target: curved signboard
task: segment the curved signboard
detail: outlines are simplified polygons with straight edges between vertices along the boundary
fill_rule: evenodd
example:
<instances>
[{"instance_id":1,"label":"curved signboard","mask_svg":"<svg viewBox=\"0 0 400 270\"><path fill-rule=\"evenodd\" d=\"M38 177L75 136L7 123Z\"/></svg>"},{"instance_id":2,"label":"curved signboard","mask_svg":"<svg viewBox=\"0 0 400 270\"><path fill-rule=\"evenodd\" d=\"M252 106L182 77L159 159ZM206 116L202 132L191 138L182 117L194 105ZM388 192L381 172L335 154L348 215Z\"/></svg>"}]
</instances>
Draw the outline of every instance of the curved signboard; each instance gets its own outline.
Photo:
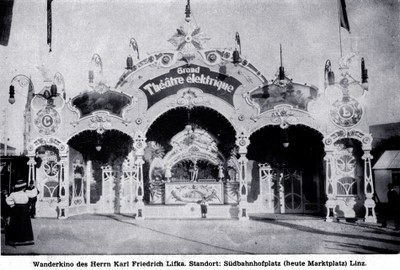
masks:
<instances>
[{"instance_id":1,"label":"curved signboard","mask_svg":"<svg viewBox=\"0 0 400 270\"><path fill-rule=\"evenodd\" d=\"M145 93L148 101L148 108L164 98L177 93L178 90L188 87L195 87L200 89L204 92L220 98L224 100L233 106L233 96L238 87L242 84L242 83L233 77L227 75L212 71L208 68L195 65L186 65L169 70L169 72L147 81L138 88Z\"/></svg>"}]
</instances>

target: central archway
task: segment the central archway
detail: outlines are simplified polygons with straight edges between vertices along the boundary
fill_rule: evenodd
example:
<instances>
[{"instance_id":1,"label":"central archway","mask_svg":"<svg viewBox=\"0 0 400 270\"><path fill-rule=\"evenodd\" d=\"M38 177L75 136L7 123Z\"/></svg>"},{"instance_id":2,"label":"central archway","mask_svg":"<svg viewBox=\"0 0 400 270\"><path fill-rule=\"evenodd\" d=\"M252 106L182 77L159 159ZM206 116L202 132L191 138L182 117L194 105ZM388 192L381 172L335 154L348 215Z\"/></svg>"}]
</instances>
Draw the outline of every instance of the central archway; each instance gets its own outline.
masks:
<instances>
[{"instance_id":1,"label":"central archway","mask_svg":"<svg viewBox=\"0 0 400 270\"><path fill-rule=\"evenodd\" d=\"M147 143L144 156L145 162L144 166L145 202L152 204L179 204L184 205L197 202L200 196L207 196L211 204L228 204L230 200L226 199L225 193L226 183L236 181L235 176L232 159L235 155L235 149L236 131L226 118L213 109L198 106L193 108L180 107L168 111L155 120L146 133ZM177 194L186 190L184 194ZM236 198L234 203L238 203ZM229 210L225 211L229 214Z\"/></svg>"}]
</instances>

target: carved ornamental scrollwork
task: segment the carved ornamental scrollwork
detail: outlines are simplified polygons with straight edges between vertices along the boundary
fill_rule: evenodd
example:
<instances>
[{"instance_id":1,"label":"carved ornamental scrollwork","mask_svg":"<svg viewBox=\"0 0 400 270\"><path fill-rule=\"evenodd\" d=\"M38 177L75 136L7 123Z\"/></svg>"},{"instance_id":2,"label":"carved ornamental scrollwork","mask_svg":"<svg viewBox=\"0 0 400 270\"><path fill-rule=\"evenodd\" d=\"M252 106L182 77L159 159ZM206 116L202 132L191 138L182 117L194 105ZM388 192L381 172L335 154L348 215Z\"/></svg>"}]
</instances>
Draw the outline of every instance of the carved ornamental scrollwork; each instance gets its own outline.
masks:
<instances>
[{"instance_id":1,"label":"carved ornamental scrollwork","mask_svg":"<svg viewBox=\"0 0 400 270\"><path fill-rule=\"evenodd\" d=\"M363 150L369 150L373 147L371 146L372 142L372 138L371 134L367 134L360 130L354 129L349 130L341 129L335 131L326 137L324 138L324 142L325 148L332 148L335 142L339 140L344 138L348 138L355 139L361 142Z\"/></svg>"},{"instance_id":2,"label":"carved ornamental scrollwork","mask_svg":"<svg viewBox=\"0 0 400 270\"><path fill-rule=\"evenodd\" d=\"M238 147L239 148L238 151L239 154L246 154L247 152L247 148L250 143L249 137L247 133L244 131L240 131L236 136L236 144Z\"/></svg>"},{"instance_id":3,"label":"carved ornamental scrollwork","mask_svg":"<svg viewBox=\"0 0 400 270\"><path fill-rule=\"evenodd\" d=\"M103 134L104 133L106 129L110 129L112 126L111 120L109 114L103 113L98 113L100 114L95 114L92 116L90 118L89 128L93 130L96 130L99 134Z\"/></svg>"},{"instance_id":4,"label":"carved ornamental scrollwork","mask_svg":"<svg viewBox=\"0 0 400 270\"><path fill-rule=\"evenodd\" d=\"M275 107L275 109L271 112L272 122L272 123L280 125L281 128L284 129L291 125L298 123L298 120L292 110L293 107L289 105L282 105Z\"/></svg>"},{"instance_id":5,"label":"carved ornamental scrollwork","mask_svg":"<svg viewBox=\"0 0 400 270\"><path fill-rule=\"evenodd\" d=\"M138 131L134 134L133 138L133 142L134 140L133 146L136 152L135 151L136 156L143 156L144 154L144 150L147 144L145 135L142 131Z\"/></svg>"},{"instance_id":6,"label":"carved ornamental scrollwork","mask_svg":"<svg viewBox=\"0 0 400 270\"><path fill-rule=\"evenodd\" d=\"M176 105L184 107L187 107L188 109L192 109L193 107L202 105L206 105L210 104L209 100L205 97L203 92L199 89L195 88L189 88L180 91L177 93L176 104Z\"/></svg>"},{"instance_id":7,"label":"carved ornamental scrollwork","mask_svg":"<svg viewBox=\"0 0 400 270\"><path fill-rule=\"evenodd\" d=\"M282 104L274 107L274 109L261 114L257 116L252 116L251 119L255 122L259 122L259 126L254 129L256 130L266 125L279 125L283 129L285 129L292 125L302 124L318 131L321 131L321 123L318 123L317 120L312 117L308 112L301 110L293 108L293 106L286 104Z\"/></svg>"},{"instance_id":8,"label":"carved ornamental scrollwork","mask_svg":"<svg viewBox=\"0 0 400 270\"><path fill-rule=\"evenodd\" d=\"M34 155L35 153L35 151L38 147L46 145L51 145L56 147L60 152L60 156L62 155L66 155L68 151L68 146L60 140L58 138L52 137L48 137L50 138L38 138L30 143L28 146L28 154L30 155Z\"/></svg>"}]
</instances>

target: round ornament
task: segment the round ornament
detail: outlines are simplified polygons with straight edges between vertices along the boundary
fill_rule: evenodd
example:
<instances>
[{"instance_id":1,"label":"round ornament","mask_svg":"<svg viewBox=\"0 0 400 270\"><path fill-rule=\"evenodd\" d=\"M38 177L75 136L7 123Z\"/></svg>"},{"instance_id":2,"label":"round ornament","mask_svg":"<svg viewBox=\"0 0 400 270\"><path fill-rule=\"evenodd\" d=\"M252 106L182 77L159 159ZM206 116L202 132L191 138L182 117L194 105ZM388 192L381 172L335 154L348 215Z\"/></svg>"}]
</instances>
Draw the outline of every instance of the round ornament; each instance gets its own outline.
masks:
<instances>
[{"instance_id":1,"label":"round ornament","mask_svg":"<svg viewBox=\"0 0 400 270\"><path fill-rule=\"evenodd\" d=\"M55 132L58 128L61 122L61 118L59 114L56 110L51 107L45 107L38 112L34 122L40 133L45 135L49 135Z\"/></svg>"},{"instance_id":2,"label":"round ornament","mask_svg":"<svg viewBox=\"0 0 400 270\"><path fill-rule=\"evenodd\" d=\"M351 127L357 125L361 119L363 114L363 110L361 105L356 99L349 97L351 98L337 100L334 102L330 111L330 115L331 119L335 125L342 127Z\"/></svg>"}]
</instances>

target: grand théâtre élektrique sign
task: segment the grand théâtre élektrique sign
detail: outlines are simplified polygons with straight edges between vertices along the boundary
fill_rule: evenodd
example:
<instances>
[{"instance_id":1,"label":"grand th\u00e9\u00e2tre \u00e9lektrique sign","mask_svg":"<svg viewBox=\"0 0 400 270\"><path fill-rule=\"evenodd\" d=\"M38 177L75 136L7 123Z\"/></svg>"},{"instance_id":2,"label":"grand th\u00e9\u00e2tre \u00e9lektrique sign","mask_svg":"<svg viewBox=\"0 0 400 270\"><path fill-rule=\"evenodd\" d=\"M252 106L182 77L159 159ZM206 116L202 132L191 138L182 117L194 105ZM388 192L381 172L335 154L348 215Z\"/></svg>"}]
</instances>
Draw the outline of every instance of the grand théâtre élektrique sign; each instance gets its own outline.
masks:
<instances>
[{"instance_id":1,"label":"grand th\u00e9\u00e2tre \u00e9lektrique sign","mask_svg":"<svg viewBox=\"0 0 400 270\"><path fill-rule=\"evenodd\" d=\"M193 87L201 89L204 92L220 98L224 100L233 106L233 96L238 87L241 85L241 82L230 76L216 72L211 71L209 68L195 65L186 65L169 70L169 72L147 81L138 88L145 93L148 101L148 108L164 98L177 93L178 90L189 87Z\"/></svg>"}]
</instances>

